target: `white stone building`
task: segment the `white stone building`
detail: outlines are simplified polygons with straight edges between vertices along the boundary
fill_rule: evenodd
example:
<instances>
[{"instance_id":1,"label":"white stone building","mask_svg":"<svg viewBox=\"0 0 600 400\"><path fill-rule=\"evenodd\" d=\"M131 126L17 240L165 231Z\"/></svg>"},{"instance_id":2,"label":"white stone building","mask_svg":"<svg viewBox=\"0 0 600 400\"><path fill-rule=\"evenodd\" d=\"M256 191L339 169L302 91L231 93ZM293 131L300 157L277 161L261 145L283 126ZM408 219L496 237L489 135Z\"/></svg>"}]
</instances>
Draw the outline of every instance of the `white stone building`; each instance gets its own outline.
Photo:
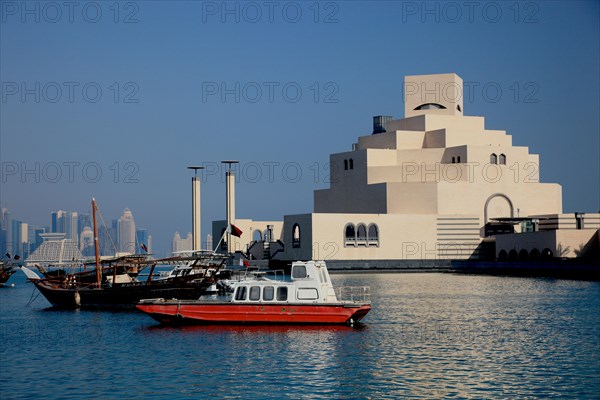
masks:
<instances>
[{"instance_id":1,"label":"white stone building","mask_svg":"<svg viewBox=\"0 0 600 400\"><path fill-rule=\"evenodd\" d=\"M520 232L523 217L562 215L562 187L555 183L540 183L539 155L530 153L527 146L513 146L511 136L502 130L486 129L484 116L464 116L462 79L455 74L405 76L404 89L405 118L400 119L384 116L373 117L373 133L358 138L349 151L330 155L330 188L314 191L314 213L284 216L284 223L270 222L285 248L280 257L286 260L311 259L340 260L446 260L492 258L499 256L493 245L493 237L500 233ZM243 252L255 243L249 235L241 239L235 238L235 249ZM215 221L212 226L215 237L227 227L224 221ZM260 223L252 220L235 220L247 229ZM596 218L589 214L586 228L597 229L591 221ZM561 249L551 248L554 255ZM565 237L581 236L570 234L561 235ZM505 240L503 246L512 245Z\"/></svg>"},{"instance_id":2,"label":"white stone building","mask_svg":"<svg viewBox=\"0 0 600 400\"><path fill-rule=\"evenodd\" d=\"M284 216L285 259L389 260L394 259L459 259L478 258L483 238L493 230L492 218L558 213L562 213L562 194L560 184L539 183L539 157L526 147L512 145L512 137L504 131L486 129L484 117L463 115L463 80L455 74L409 76L405 78L405 118L395 120L384 116L374 117L374 133L359 138L350 151L330 155L332 169L331 188L314 191L314 213Z\"/></svg>"},{"instance_id":3,"label":"white stone building","mask_svg":"<svg viewBox=\"0 0 600 400\"><path fill-rule=\"evenodd\" d=\"M185 251L189 251L193 249L193 237L190 231L185 238L182 238L178 232L175 232L174 236L173 236L171 249L173 253Z\"/></svg>"}]
</instances>

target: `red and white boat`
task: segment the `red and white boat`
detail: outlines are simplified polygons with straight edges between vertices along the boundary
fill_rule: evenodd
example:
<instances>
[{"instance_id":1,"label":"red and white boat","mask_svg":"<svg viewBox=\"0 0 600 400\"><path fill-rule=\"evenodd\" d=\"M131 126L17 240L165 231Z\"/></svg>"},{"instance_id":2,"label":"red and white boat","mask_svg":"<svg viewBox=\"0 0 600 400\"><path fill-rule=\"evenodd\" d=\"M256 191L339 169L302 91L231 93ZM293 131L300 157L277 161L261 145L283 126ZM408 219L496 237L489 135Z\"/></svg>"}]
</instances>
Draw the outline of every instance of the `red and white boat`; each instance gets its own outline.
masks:
<instances>
[{"instance_id":1,"label":"red and white boat","mask_svg":"<svg viewBox=\"0 0 600 400\"><path fill-rule=\"evenodd\" d=\"M144 299L135 306L161 323L170 324L241 324L353 324L362 320L371 309L370 298L370 289L366 287L338 287L337 294L332 284L326 265L324 261L309 261L307 262L293 262L291 270L291 275L285 279L269 278L265 275L256 275L252 278L236 283L233 294L225 299L187 300Z\"/></svg>"}]
</instances>

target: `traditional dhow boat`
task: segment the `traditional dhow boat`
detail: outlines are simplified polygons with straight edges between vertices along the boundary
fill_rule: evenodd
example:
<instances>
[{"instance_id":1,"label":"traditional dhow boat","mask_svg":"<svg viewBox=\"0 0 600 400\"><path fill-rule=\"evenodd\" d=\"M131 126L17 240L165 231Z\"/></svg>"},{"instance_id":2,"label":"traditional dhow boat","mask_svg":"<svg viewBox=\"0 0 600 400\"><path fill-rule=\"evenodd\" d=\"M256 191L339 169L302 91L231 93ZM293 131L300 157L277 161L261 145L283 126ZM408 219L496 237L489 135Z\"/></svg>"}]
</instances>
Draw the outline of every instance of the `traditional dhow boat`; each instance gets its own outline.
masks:
<instances>
[{"instance_id":1,"label":"traditional dhow boat","mask_svg":"<svg viewBox=\"0 0 600 400\"><path fill-rule=\"evenodd\" d=\"M29 279L52 305L61 308L133 308L140 299L155 297L186 299L198 299L210 285L214 283L216 275L227 260L227 256L211 255L210 259L202 256L205 260L200 263L194 259L191 264L204 266L201 272L197 270L192 273L172 277L165 279L151 279L156 264L153 264L147 281L138 281L116 264L109 268L112 273L105 268L101 268L98 250L98 240L96 220L96 202L92 199L92 205L94 225L94 238L96 258L95 279L92 283L85 279L80 281L75 273L57 277L41 278L33 271L25 267L21 267Z\"/></svg>"},{"instance_id":2,"label":"traditional dhow boat","mask_svg":"<svg viewBox=\"0 0 600 400\"><path fill-rule=\"evenodd\" d=\"M257 324L352 324L361 321L370 310L370 291L368 287L340 287L337 294L331 282L325 261L309 261L307 262L293 262L289 279L270 279L263 275L258 275L254 278L236 283L233 294L222 300L204 300L188 301L184 300L146 299L139 302L136 307L163 324L198 324L209 323L236 324L240 323Z\"/></svg>"},{"instance_id":3,"label":"traditional dhow boat","mask_svg":"<svg viewBox=\"0 0 600 400\"><path fill-rule=\"evenodd\" d=\"M14 262L13 263L11 259L7 261L0 261L0 286L4 285L16 270Z\"/></svg>"}]
</instances>

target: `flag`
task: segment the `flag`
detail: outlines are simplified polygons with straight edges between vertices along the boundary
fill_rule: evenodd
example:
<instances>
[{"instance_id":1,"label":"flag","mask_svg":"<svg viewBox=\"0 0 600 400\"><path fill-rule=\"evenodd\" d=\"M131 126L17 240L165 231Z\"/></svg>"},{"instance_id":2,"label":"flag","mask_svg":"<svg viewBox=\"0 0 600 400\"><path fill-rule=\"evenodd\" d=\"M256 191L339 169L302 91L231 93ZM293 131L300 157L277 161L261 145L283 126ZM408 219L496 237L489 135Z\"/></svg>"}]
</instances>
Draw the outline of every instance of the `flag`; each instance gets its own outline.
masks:
<instances>
[{"instance_id":1,"label":"flag","mask_svg":"<svg viewBox=\"0 0 600 400\"><path fill-rule=\"evenodd\" d=\"M244 259L240 258L239 263L239 265L245 267L249 267L250 265L249 261L248 261Z\"/></svg>"},{"instance_id":2,"label":"flag","mask_svg":"<svg viewBox=\"0 0 600 400\"><path fill-rule=\"evenodd\" d=\"M241 236L243 232L237 227L233 224L230 224L229 229L228 228L229 233L237 237L241 237Z\"/></svg>"},{"instance_id":3,"label":"flag","mask_svg":"<svg viewBox=\"0 0 600 400\"><path fill-rule=\"evenodd\" d=\"M10 260L11 256L10 253L7 252L5 255L6 255L6 258L7 256Z\"/></svg>"},{"instance_id":4,"label":"flag","mask_svg":"<svg viewBox=\"0 0 600 400\"><path fill-rule=\"evenodd\" d=\"M141 248L144 252L148 253L148 249L146 245L143 242L140 247L141 247Z\"/></svg>"},{"instance_id":5,"label":"flag","mask_svg":"<svg viewBox=\"0 0 600 400\"><path fill-rule=\"evenodd\" d=\"M14 258L14 260L19 260L20 258L20 256L19 255L15 255Z\"/></svg>"}]
</instances>

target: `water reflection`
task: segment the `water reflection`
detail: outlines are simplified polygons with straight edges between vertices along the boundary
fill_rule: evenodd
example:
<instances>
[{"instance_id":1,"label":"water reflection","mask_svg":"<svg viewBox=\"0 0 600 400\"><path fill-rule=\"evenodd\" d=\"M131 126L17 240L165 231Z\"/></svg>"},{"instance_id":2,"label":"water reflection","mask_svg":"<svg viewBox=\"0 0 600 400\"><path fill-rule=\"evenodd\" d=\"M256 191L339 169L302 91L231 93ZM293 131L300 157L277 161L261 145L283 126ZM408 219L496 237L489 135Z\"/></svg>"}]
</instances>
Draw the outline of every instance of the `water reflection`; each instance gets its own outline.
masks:
<instances>
[{"instance_id":1,"label":"water reflection","mask_svg":"<svg viewBox=\"0 0 600 400\"><path fill-rule=\"evenodd\" d=\"M32 288L16 286L15 290L0 291L0 337L3 350L0 377L3 397L82 398L114 397L135 398L171 398L219 396L229 398L523 398L595 398L600 391L600 315L600 283L538 279L431 274L332 275L335 285L371 286L373 308L359 330L344 326L239 326L217 325L174 327L157 326L147 315L140 313L41 311L48 303L41 299L26 308ZM31 377L36 377L39 384L31 385Z\"/></svg>"}]
</instances>

